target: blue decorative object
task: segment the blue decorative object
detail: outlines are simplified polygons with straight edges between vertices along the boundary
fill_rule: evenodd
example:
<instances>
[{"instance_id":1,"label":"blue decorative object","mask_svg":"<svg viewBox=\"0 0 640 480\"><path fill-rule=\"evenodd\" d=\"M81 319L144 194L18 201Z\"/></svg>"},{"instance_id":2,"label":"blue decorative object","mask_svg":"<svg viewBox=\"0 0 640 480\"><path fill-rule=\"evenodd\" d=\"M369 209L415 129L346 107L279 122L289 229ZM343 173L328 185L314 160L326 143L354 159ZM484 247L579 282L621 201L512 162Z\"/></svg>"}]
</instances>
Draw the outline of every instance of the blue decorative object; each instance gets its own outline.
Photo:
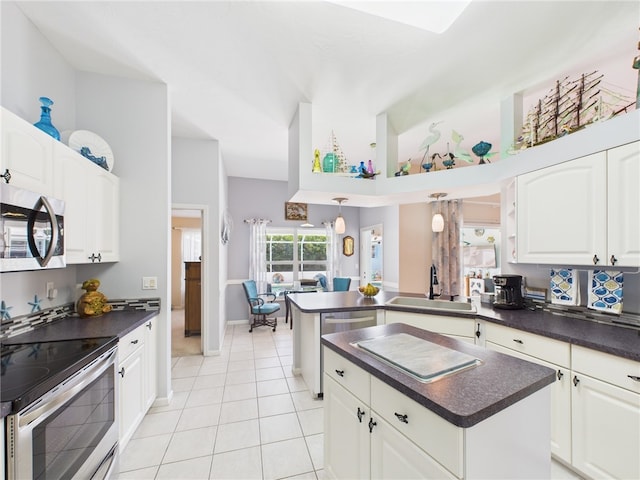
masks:
<instances>
[{"instance_id":1,"label":"blue decorative object","mask_svg":"<svg viewBox=\"0 0 640 480\"><path fill-rule=\"evenodd\" d=\"M337 157L334 153L330 152L325 155L323 161L323 172L328 173L334 173L337 161Z\"/></svg>"},{"instance_id":2,"label":"blue decorative object","mask_svg":"<svg viewBox=\"0 0 640 480\"><path fill-rule=\"evenodd\" d=\"M39 296L35 295L34 298L33 302L28 302L28 304L32 306L31 314L32 313L42 310L40 309L42 309L40 304L42 300L37 297Z\"/></svg>"},{"instance_id":3,"label":"blue decorative object","mask_svg":"<svg viewBox=\"0 0 640 480\"><path fill-rule=\"evenodd\" d=\"M39 100L41 103L41 114L40 121L33 125L43 131L57 140L60 140L60 134L58 130L52 125L51 120L50 114L51 110L51 106L54 102L47 97L40 97Z\"/></svg>"},{"instance_id":4,"label":"blue decorative object","mask_svg":"<svg viewBox=\"0 0 640 480\"><path fill-rule=\"evenodd\" d=\"M492 144L482 141L472 147L472 152L480 158L480 164L484 164L485 160L484 158L489 152L491 150Z\"/></svg>"},{"instance_id":5,"label":"blue decorative object","mask_svg":"<svg viewBox=\"0 0 640 480\"><path fill-rule=\"evenodd\" d=\"M9 310L14 307L7 307L6 304L4 300L3 299L0 303L0 320L10 320L11 318L9 311Z\"/></svg>"},{"instance_id":6,"label":"blue decorative object","mask_svg":"<svg viewBox=\"0 0 640 480\"><path fill-rule=\"evenodd\" d=\"M105 156L97 157L92 155L91 151L89 147L83 146L80 151L81 155L95 163L99 166L103 168L108 171L109 169L106 157Z\"/></svg>"}]
</instances>

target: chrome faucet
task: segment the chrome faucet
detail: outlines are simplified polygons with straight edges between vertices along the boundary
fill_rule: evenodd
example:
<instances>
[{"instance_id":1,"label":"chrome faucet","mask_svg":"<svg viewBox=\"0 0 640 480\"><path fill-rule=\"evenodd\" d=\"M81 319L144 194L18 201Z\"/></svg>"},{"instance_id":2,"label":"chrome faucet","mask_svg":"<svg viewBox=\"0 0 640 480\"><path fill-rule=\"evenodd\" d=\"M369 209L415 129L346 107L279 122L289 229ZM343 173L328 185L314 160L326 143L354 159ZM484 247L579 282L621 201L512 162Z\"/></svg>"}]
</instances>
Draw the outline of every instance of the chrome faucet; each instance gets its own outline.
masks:
<instances>
[{"instance_id":1,"label":"chrome faucet","mask_svg":"<svg viewBox=\"0 0 640 480\"><path fill-rule=\"evenodd\" d=\"M432 264L430 268L430 278L429 293L428 298L430 299L434 299L434 297L438 297L441 295L439 294L434 294L434 290L433 289L434 285L438 285L437 271L436 270L435 264Z\"/></svg>"}]
</instances>

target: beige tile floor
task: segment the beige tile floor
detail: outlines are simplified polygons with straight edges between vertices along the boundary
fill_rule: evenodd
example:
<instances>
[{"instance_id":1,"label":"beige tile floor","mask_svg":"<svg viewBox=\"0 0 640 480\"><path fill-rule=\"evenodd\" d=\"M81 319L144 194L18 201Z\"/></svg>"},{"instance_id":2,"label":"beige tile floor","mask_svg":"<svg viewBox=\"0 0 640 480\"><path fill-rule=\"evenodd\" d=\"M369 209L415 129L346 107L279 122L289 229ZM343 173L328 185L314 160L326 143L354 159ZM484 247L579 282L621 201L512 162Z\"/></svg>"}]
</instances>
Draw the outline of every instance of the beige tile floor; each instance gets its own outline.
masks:
<instances>
[{"instance_id":1,"label":"beige tile floor","mask_svg":"<svg viewBox=\"0 0 640 480\"><path fill-rule=\"evenodd\" d=\"M312 399L302 379L291 374L292 353L291 330L284 323L274 332L265 327L257 328L250 334L247 325L228 326L225 338L223 355L214 357L195 355L172 358L172 381L174 396L169 406L151 408L120 457L118 479L268 479L291 478L310 479L323 478L323 414L322 401Z\"/></svg>"}]
</instances>

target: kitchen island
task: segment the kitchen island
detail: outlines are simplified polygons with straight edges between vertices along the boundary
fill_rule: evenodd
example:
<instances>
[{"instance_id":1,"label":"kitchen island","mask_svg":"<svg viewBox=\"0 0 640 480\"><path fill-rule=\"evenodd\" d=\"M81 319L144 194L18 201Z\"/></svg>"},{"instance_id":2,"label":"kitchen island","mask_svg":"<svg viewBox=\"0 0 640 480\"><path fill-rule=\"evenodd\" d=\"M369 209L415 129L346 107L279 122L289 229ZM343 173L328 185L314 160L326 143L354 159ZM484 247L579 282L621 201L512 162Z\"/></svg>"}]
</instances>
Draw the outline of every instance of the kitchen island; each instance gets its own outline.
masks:
<instances>
[{"instance_id":1,"label":"kitchen island","mask_svg":"<svg viewBox=\"0 0 640 480\"><path fill-rule=\"evenodd\" d=\"M322 336L324 350L325 470L331 478L407 478L417 474L431 478L548 478L550 474L550 386L556 378L552 369L403 324L394 323ZM479 360L479 364L430 381L420 380L386 360L360 346L372 341L383 342L400 334L429 345Z\"/></svg>"}]
</instances>

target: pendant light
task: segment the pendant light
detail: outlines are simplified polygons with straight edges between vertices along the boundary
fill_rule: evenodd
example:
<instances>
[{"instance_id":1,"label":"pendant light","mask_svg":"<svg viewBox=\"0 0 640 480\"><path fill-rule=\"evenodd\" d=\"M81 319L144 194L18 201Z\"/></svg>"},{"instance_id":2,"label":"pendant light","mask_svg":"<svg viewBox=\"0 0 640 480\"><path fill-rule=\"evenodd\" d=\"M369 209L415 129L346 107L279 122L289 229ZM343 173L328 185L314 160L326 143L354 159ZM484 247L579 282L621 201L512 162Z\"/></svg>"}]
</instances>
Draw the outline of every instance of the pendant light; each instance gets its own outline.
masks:
<instances>
[{"instance_id":1,"label":"pendant light","mask_svg":"<svg viewBox=\"0 0 640 480\"><path fill-rule=\"evenodd\" d=\"M432 231L437 233L444 231L444 219L441 213L439 212L434 214L432 218ZM430 195L430 198L435 198L438 202L439 207L439 198L448 195L445 193L435 193Z\"/></svg>"},{"instance_id":2,"label":"pendant light","mask_svg":"<svg viewBox=\"0 0 640 480\"><path fill-rule=\"evenodd\" d=\"M345 201L349 199L341 197L337 197L332 199L339 204L339 212L337 217L335 221L335 234L344 234L346 230L346 226L345 221L341 213L341 204Z\"/></svg>"}]
</instances>

